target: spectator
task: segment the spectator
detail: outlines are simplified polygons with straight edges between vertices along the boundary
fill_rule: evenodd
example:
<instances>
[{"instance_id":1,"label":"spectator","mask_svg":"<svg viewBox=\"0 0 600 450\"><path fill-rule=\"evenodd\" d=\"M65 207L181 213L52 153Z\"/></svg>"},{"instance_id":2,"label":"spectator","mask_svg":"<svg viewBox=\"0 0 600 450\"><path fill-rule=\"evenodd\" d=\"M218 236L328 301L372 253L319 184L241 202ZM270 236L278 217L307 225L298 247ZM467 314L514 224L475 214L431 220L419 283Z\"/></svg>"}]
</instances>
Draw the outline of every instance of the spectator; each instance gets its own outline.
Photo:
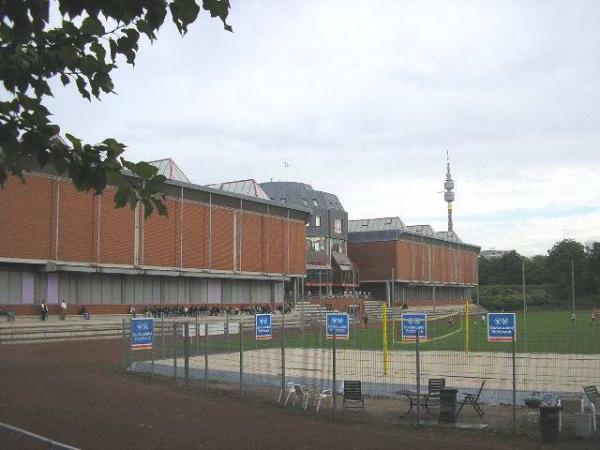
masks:
<instances>
[{"instance_id":1,"label":"spectator","mask_svg":"<svg viewBox=\"0 0 600 450\"><path fill-rule=\"evenodd\" d=\"M576 316L574 312L571 314L571 318L572 324L575 324L576 318Z\"/></svg>"},{"instance_id":2,"label":"spectator","mask_svg":"<svg viewBox=\"0 0 600 450\"><path fill-rule=\"evenodd\" d=\"M41 318L42 321L45 321L48 316L48 307L46 303L45 299L42 299L40 306L40 310Z\"/></svg>"},{"instance_id":3,"label":"spectator","mask_svg":"<svg viewBox=\"0 0 600 450\"><path fill-rule=\"evenodd\" d=\"M591 315L591 325L594 326L596 320L596 316L595 312L592 312Z\"/></svg>"},{"instance_id":4,"label":"spectator","mask_svg":"<svg viewBox=\"0 0 600 450\"><path fill-rule=\"evenodd\" d=\"M366 314L363 318L363 324L365 329L369 328L368 327L368 317Z\"/></svg>"},{"instance_id":5,"label":"spectator","mask_svg":"<svg viewBox=\"0 0 600 450\"><path fill-rule=\"evenodd\" d=\"M66 318L67 308L67 304L65 300L63 299L60 305L61 313L61 320L65 320Z\"/></svg>"},{"instance_id":6,"label":"spectator","mask_svg":"<svg viewBox=\"0 0 600 450\"><path fill-rule=\"evenodd\" d=\"M134 318L136 318L136 310L134 306L131 306L129 311L130 313L133 317Z\"/></svg>"}]
</instances>

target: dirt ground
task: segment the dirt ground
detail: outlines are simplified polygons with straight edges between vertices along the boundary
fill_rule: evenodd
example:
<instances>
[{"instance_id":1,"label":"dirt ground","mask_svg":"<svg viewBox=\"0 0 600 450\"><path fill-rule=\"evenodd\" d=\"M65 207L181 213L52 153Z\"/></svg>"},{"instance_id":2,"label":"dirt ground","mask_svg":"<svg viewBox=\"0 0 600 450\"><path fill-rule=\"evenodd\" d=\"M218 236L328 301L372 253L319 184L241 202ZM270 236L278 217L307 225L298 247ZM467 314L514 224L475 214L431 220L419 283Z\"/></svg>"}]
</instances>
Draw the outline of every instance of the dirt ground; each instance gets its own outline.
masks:
<instances>
[{"instance_id":1,"label":"dirt ground","mask_svg":"<svg viewBox=\"0 0 600 450\"><path fill-rule=\"evenodd\" d=\"M363 449L397 449L417 447L421 450L510 449L527 449L550 448L581 449L588 447L587 443L572 441L545 447L530 438L442 429L400 427L396 424L376 422L358 414L348 416L341 414L336 418L316 417L241 398L234 394L217 391L206 391L174 384L168 380L128 375L120 369L121 340L105 340L61 343L0 346L0 422L11 424L82 449L177 449L181 448L236 449L254 448L261 449ZM45 448L6 432L0 431L0 449ZM588 448L599 448L597 442Z\"/></svg>"}]
</instances>

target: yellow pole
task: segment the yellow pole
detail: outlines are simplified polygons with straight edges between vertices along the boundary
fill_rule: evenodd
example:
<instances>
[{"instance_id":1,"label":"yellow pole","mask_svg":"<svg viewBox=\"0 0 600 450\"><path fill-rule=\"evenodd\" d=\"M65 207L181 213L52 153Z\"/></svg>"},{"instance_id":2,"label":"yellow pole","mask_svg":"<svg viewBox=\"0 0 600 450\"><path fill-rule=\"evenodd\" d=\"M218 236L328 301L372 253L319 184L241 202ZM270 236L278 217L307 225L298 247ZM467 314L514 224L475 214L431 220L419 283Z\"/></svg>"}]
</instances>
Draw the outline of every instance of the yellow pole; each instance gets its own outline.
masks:
<instances>
[{"instance_id":1,"label":"yellow pole","mask_svg":"<svg viewBox=\"0 0 600 450\"><path fill-rule=\"evenodd\" d=\"M388 347L387 324L387 305L384 301L382 304L382 332L383 344L384 366L384 375L387 375L388 371Z\"/></svg>"},{"instance_id":2,"label":"yellow pole","mask_svg":"<svg viewBox=\"0 0 600 450\"><path fill-rule=\"evenodd\" d=\"M469 335L469 303L467 300L465 303L464 311L465 321L464 319L465 327L465 353L468 353L469 351L470 336Z\"/></svg>"}]
</instances>

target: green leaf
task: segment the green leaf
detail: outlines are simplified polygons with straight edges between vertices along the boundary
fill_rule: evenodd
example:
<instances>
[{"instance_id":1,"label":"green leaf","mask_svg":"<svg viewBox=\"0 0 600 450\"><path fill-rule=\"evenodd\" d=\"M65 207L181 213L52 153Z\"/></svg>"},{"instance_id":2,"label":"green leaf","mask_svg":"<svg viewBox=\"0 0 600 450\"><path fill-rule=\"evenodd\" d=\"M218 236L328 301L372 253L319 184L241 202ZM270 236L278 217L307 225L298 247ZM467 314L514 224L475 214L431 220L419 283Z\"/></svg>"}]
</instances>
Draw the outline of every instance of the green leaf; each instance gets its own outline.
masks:
<instances>
[{"instance_id":1,"label":"green leaf","mask_svg":"<svg viewBox=\"0 0 600 450\"><path fill-rule=\"evenodd\" d=\"M120 186L115 194L114 199L115 205L117 208L121 208L127 205L129 198L131 194L131 188L128 186Z\"/></svg>"},{"instance_id":2,"label":"green leaf","mask_svg":"<svg viewBox=\"0 0 600 450\"><path fill-rule=\"evenodd\" d=\"M158 211L161 216L168 216L168 210L166 206L162 201L161 199L155 198L153 200L154 204Z\"/></svg>"},{"instance_id":3,"label":"green leaf","mask_svg":"<svg viewBox=\"0 0 600 450\"><path fill-rule=\"evenodd\" d=\"M149 191L153 192L157 192L160 187L167 179L164 175L157 174L150 178L146 183L146 187Z\"/></svg>"},{"instance_id":4,"label":"green leaf","mask_svg":"<svg viewBox=\"0 0 600 450\"><path fill-rule=\"evenodd\" d=\"M106 51L103 45L102 45L98 42L93 42L90 47L91 50L95 53L99 61L104 61L106 56Z\"/></svg>"},{"instance_id":5,"label":"green leaf","mask_svg":"<svg viewBox=\"0 0 600 450\"><path fill-rule=\"evenodd\" d=\"M135 174L146 180L151 178L158 172L158 168L151 164L142 161L135 164L135 169L133 170Z\"/></svg>"},{"instance_id":6,"label":"green leaf","mask_svg":"<svg viewBox=\"0 0 600 450\"><path fill-rule=\"evenodd\" d=\"M59 57L62 62L67 66L72 66L76 63L77 59L77 52L75 48L72 44L68 43L60 47L59 53Z\"/></svg>"},{"instance_id":7,"label":"green leaf","mask_svg":"<svg viewBox=\"0 0 600 450\"><path fill-rule=\"evenodd\" d=\"M81 144L82 142L80 139L68 133L65 134L65 135L68 140L72 143L73 147L77 150L81 150L82 146Z\"/></svg>"},{"instance_id":8,"label":"green leaf","mask_svg":"<svg viewBox=\"0 0 600 450\"><path fill-rule=\"evenodd\" d=\"M89 93L86 89L86 84L85 80L81 77L78 77L76 81L77 86L80 93L83 97L91 101L91 97Z\"/></svg>"},{"instance_id":9,"label":"green leaf","mask_svg":"<svg viewBox=\"0 0 600 450\"><path fill-rule=\"evenodd\" d=\"M105 31L101 21L96 17L91 16L84 19L81 28L80 26L80 31L87 34L92 35L99 35L104 34Z\"/></svg>"},{"instance_id":10,"label":"green leaf","mask_svg":"<svg viewBox=\"0 0 600 450\"><path fill-rule=\"evenodd\" d=\"M107 183L115 185L121 181L122 179L122 174L118 171L114 170L110 170L106 172L106 177Z\"/></svg>"}]
</instances>

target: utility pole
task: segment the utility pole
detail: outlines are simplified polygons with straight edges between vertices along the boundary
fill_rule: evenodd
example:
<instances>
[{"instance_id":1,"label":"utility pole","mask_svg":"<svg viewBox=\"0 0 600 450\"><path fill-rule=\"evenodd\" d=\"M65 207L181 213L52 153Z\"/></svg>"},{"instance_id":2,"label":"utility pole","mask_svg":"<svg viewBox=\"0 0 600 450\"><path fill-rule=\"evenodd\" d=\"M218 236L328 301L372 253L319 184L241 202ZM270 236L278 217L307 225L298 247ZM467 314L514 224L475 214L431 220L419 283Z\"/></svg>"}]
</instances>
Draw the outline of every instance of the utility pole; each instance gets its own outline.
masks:
<instances>
[{"instance_id":1,"label":"utility pole","mask_svg":"<svg viewBox=\"0 0 600 450\"><path fill-rule=\"evenodd\" d=\"M522 259L522 292L523 300L524 328L524 332L525 350L526 352L527 344L527 315L526 292L525 269L524 259Z\"/></svg>"},{"instance_id":2,"label":"utility pole","mask_svg":"<svg viewBox=\"0 0 600 450\"><path fill-rule=\"evenodd\" d=\"M575 287L574 268L574 261L572 258L571 263L571 271L572 291L572 313L575 314Z\"/></svg>"}]
</instances>

